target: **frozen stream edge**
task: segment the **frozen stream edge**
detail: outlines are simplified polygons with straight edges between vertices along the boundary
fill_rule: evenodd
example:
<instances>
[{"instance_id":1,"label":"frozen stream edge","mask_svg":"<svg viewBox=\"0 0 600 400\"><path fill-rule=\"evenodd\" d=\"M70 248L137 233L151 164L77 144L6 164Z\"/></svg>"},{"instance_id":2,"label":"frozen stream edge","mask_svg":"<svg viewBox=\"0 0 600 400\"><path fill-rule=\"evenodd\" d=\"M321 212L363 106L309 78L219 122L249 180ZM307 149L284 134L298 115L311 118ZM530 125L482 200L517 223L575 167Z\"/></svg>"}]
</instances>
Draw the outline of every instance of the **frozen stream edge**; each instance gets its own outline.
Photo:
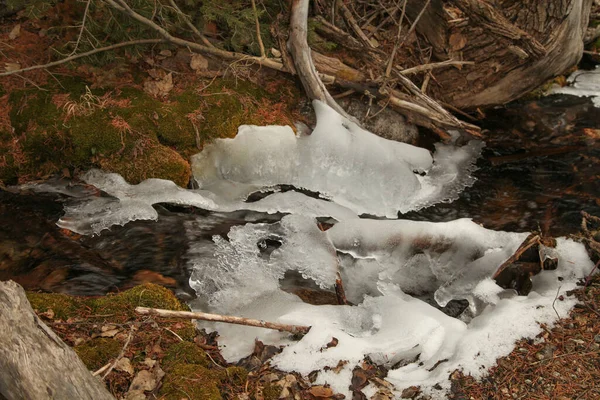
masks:
<instances>
[{"instance_id":1,"label":"frozen stream edge","mask_svg":"<svg viewBox=\"0 0 600 400\"><path fill-rule=\"evenodd\" d=\"M270 213L290 213L276 224L248 224L231 228L227 240L216 235L211 253L191 247L189 256L193 272L189 283L197 291L202 310L314 327L304 338L295 342L280 332L224 324L200 325L219 331L223 356L232 362L250 353L256 337L266 343L286 346L272 361L279 369L307 374L320 369L316 383L326 383L347 396L353 367L368 355L373 361L391 367L402 361L418 360L389 371L388 379L398 390L415 385L434 398L445 398L449 374L456 369L480 378L498 358L510 353L516 340L540 333L540 323L551 325L559 316L565 317L577 300L570 297L554 304L556 296L574 288L577 280L587 274L593 267L582 244L559 237L554 254L560 259L556 271L544 271L533 278L533 289L528 296L516 296L515 291L501 289L488 276L516 250L526 233L493 232L465 219L444 223L433 223L396 220L379 221L358 218L364 214L397 218L397 214L455 198L464 187L473 183L471 173L483 144L475 141L465 146L437 145L433 156L426 150L379 138L343 118L323 104L315 102L318 124L310 136L296 136L290 127L241 126L237 138L218 140L194 158L193 169L199 190L185 190L168 181L152 178L133 186L118 175L92 169L83 179L111 197L81 197L68 206L57 225L82 234L101 234L102 230L134 220L157 220L158 214L152 206L158 203L182 204L212 211L252 210ZM280 289L280 280L288 270L297 271L326 290L335 282L337 252L343 253L341 268L349 298L357 306L313 306ZM432 292L441 305L452 299L470 299L473 318L453 319L427 303L405 293ZM276 189L280 185L291 185L321 194L318 200L295 191L272 194L256 202L245 202L250 193ZM266 238L281 241L281 246L266 256L257 245ZM330 217L340 222L324 233L317 228L315 217ZM349 361L339 373L322 369L336 366L340 360ZM340 341L336 347L322 350L334 336ZM39 186L29 188L69 192L65 189ZM430 246L415 247L414 243L424 239ZM189 234L193 237L194 224L188 224ZM438 383L444 390L432 389Z\"/></svg>"}]
</instances>

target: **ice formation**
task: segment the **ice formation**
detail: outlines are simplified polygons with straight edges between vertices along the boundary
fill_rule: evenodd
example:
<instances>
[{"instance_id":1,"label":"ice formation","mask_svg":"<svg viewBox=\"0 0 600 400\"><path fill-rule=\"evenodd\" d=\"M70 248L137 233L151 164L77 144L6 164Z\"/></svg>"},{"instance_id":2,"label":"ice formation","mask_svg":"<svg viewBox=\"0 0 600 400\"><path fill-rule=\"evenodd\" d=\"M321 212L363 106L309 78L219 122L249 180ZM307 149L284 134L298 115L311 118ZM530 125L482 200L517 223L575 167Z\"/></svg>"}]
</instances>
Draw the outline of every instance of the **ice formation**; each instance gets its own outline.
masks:
<instances>
[{"instance_id":1,"label":"ice formation","mask_svg":"<svg viewBox=\"0 0 600 400\"><path fill-rule=\"evenodd\" d=\"M241 126L235 139L218 140L193 158L193 172L200 189L181 189L168 180L150 179L132 186L118 175L92 170L82 178L103 192L101 196L86 189L75 194L62 185L39 185L36 190L60 192L74 197L58 225L82 234L99 234L104 229L138 219L155 220L159 216L153 205L160 203L187 205L218 213L239 210L290 214L273 223L248 223L231 227L226 235L197 241L202 226L212 223L209 219L185 221L191 245L187 257L192 274L189 282L199 295L193 307L202 310L313 327L301 340L292 340L287 334L260 328L223 324L202 323L202 327L218 329L223 356L232 362L251 353L255 338L284 348L272 361L280 369L306 374L319 370L316 383L326 383L347 396L353 368L366 357L390 369L388 379L400 390L416 384L435 398L445 398L445 392L432 389L437 384L448 389L448 375L457 368L479 377L499 358L509 353L518 338L535 336L540 330L539 323L552 323L559 316L565 316L576 300L565 296L565 301L555 302L556 296L574 287L574 282L593 268L582 244L559 238L557 249L547 250L559 259L558 269L534 276L532 293L525 297L501 288L489 277L517 248L527 234L490 231L466 219L444 223L361 219L361 215L396 217L398 212L405 212L456 198L460 190L474 182L471 173L483 144L473 141L462 147L438 144L433 156L426 150L379 138L340 116L327 106L316 101L317 125L312 134L295 135L290 127ZM339 270L351 305L309 305L281 288L291 270L321 290L332 291ZM431 304L435 301L442 306L455 299L469 299L470 311L459 318L452 318ZM323 233L317 225L316 217L331 217L339 222ZM324 368L337 366L340 359L348 362L340 372ZM338 338L338 346L326 348L332 337ZM284 187L293 186L300 191L284 191Z\"/></svg>"},{"instance_id":2,"label":"ice formation","mask_svg":"<svg viewBox=\"0 0 600 400\"><path fill-rule=\"evenodd\" d=\"M559 315L564 316L576 300L569 298L554 305L557 294L575 288L575 282L593 267L582 244L560 238L555 253L559 258L559 267L553 271L544 271L534 278L533 291L527 296L517 296L514 291L501 289L489 276L515 250L527 234L489 231L468 220L460 220L441 224L409 221L377 221L361 220L340 222L326 232L319 232L313 219L297 216L286 216L277 224L250 224L232 229L228 241L220 237L214 237L217 247L213 263L201 257L193 261L195 272L190 282L204 301L204 310L313 327L300 341L292 341L284 334L263 329L222 324L201 324L219 332L223 356L231 362L251 353L255 337L267 343L284 345L283 351L272 360L278 368L307 374L319 369L317 383L329 383L335 390L347 395L352 369L366 357L391 369L387 378L400 390L411 385L420 386L436 398L445 398L445 392L431 389L436 384L448 388L447 376L457 368L479 377L501 357L511 352L515 341L522 337L533 337L541 330L539 323L552 323ZM340 265L347 294L355 306L311 305L278 288L286 270L295 270L325 288L333 286L338 265L335 251L348 255ZM479 305L473 318L461 320L448 316L430 304L408 294L430 291L441 301L469 298ZM282 244L270 253L261 251L262 245L268 238ZM349 361L339 374L323 368L336 366L340 360ZM326 348L333 336L339 340L337 347Z\"/></svg>"},{"instance_id":3,"label":"ice formation","mask_svg":"<svg viewBox=\"0 0 600 400\"><path fill-rule=\"evenodd\" d=\"M113 197L100 197L92 196L69 206L65 206L65 214L57 223L60 227L68 229L81 234L96 234L114 225L123 225L128 222L136 220L155 220L159 217L152 205L158 203L168 203L189 205L209 210L213 210L217 208L216 204L211 200L197 193L180 188L171 181L159 179L148 179L137 185L130 185L118 174L103 172L99 170L91 170L82 177L83 180Z\"/></svg>"},{"instance_id":4,"label":"ice formation","mask_svg":"<svg viewBox=\"0 0 600 400\"><path fill-rule=\"evenodd\" d=\"M406 212L456 198L462 189L474 182L471 172L475 169L475 162L483 146L483 142L473 141L462 147L446 144L437 144L433 156L425 149L381 138L362 129L321 102L316 101L317 125L312 134L296 136L289 126L241 126L235 139L219 139L193 158L194 176L200 187L197 191L179 188L172 182L159 179L148 179L136 185L129 185L120 175L92 170L81 178L112 197L92 197L69 206L59 222L59 226L84 234L99 234L102 230L134 220L155 220L158 216L152 205L159 203L172 203L192 206L213 211L247 210L270 213L285 213L316 217L329 217L339 221L357 218L362 214L396 218L399 212ZM318 193L320 198L311 197L298 191L280 192L279 185L288 185ZM249 195L262 192L275 192L257 201L248 201Z\"/></svg>"},{"instance_id":5,"label":"ice formation","mask_svg":"<svg viewBox=\"0 0 600 400\"><path fill-rule=\"evenodd\" d=\"M317 117L316 127L310 135L295 135L290 127L274 126L241 126L235 139L219 139L195 156L192 163L194 177L201 188L213 192L225 199L243 201L251 193L265 188L285 184L317 192L339 205L358 213L395 218L399 211L403 213L438 202L456 198L458 192L471 183L470 172L482 146L481 142L472 141L466 146L438 145L433 158L427 150L407 144L384 139L364 130L340 115L324 103L315 100L314 106Z\"/></svg>"},{"instance_id":6,"label":"ice formation","mask_svg":"<svg viewBox=\"0 0 600 400\"><path fill-rule=\"evenodd\" d=\"M583 70L577 70L569 76L567 80L568 86L555 88L551 90L551 94L557 93L558 94L566 94L583 97L591 97L594 105L600 108L600 69L597 68L591 71Z\"/></svg>"}]
</instances>

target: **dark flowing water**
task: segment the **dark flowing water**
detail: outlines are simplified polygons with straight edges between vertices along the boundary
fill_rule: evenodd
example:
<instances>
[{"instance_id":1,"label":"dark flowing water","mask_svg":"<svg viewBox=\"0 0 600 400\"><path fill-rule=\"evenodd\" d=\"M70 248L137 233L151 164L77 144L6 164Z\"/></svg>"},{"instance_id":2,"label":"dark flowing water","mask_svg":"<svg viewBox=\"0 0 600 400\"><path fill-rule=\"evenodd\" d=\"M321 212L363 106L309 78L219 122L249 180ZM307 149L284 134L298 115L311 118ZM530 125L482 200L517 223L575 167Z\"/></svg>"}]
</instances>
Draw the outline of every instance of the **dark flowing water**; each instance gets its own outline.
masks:
<instances>
[{"instance_id":1,"label":"dark flowing water","mask_svg":"<svg viewBox=\"0 0 600 400\"><path fill-rule=\"evenodd\" d=\"M490 229L517 231L538 230L547 235L557 236L577 232L581 219L581 209L600 216L600 144L600 110L594 107L589 99L560 95L536 101L522 102L488 112L483 126L487 145L475 176L479 179L473 186L464 191L458 200L400 216L412 220L445 221L468 217ZM0 190L0 280L14 279L28 289L87 295L100 295L110 291L122 290L144 282L154 282L173 288L182 298L189 299L194 293L188 286L187 255L190 242L210 244L213 235L226 235L231 226L250 222L269 222L281 218L252 212L210 213L190 207L157 206L160 217L158 221L138 221L106 231L95 237L80 236L59 228L55 224L69 198L63 194ZM194 224L194 236L190 237L186 224ZM76 182L73 190L90 190Z\"/></svg>"}]
</instances>

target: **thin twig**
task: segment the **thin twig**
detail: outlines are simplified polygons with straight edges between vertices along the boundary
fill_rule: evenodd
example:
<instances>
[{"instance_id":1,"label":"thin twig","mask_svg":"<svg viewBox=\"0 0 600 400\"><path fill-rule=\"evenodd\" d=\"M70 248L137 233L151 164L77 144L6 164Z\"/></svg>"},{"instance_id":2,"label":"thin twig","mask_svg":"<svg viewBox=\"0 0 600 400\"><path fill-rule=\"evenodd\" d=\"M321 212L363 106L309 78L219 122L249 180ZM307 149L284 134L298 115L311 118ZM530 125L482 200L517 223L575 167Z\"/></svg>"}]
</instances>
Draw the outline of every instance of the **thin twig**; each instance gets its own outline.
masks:
<instances>
[{"instance_id":1,"label":"thin twig","mask_svg":"<svg viewBox=\"0 0 600 400\"><path fill-rule=\"evenodd\" d=\"M415 29L417 24L429 5L431 0L427 0L425 4L418 15L417 16L410 27L407 33L400 44L400 47L404 44L407 39Z\"/></svg>"},{"instance_id":2,"label":"thin twig","mask_svg":"<svg viewBox=\"0 0 600 400\"><path fill-rule=\"evenodd\" d=\"M344 18L348 24L352 29L358 36L363 43L370 48L374 48L375 47L359 26L351 12L348 8L343 2L343 0L335 0L340 7Z\"/></svg>"},{"instance_id":3,"label":"thin twig","mask_svg":"<svg viewBox=\"0 0 600 400\"><path fill-rule=\"evenodd\" d=\"M128 46L144 44L150 44L165 43L166 41L162 39L144 39L140 40L135 40L116 44L100 48L97 48L87 52L75 55L59 60L42 65L37 65L16 70L0 73L0 77L7 76L40 69L45 69L66 63L81 58L93 55L102 52Z\"/></svg>"},{"instance_id":4,"label":"thin twig","mask_svg":"<svg viewBox=\"0 0 600 400\"><path fill-rule=\"evenodd\" d=\"M228 60L237 61L250 61L269 68L279 71L284 70L283 64L272 59L250 56L249 55L222 50L215 47L210 47L173 36L165 29L153 21L143 16L132 9L129 6L124 0L105 0L109 5L118 10L131 16L132 18L154 30L167 41L175 45L183 47L188 47L193 50L223 58Z\"/></svg>"},{"instance_id":5,"label":"thin twig","mask_svg":"<svg viewBox=\"0 0 600 400\"><path fill-rule=\"evenodd\" d=\"M295 334L301 333L304 334L310 330L310 326L305 326L282 324L247 318L234 316L228 316L198 312L175 311L143 307L136 307L135 312L142 315L152 315L160 317L171 318L197 319L206 321L221 322L242 325L272 329L280 331L286 331Z\"/></svg>"},{"instance_id":6,"label":"thin twig","mask_svg":"<svg viewBox=\"0 0 600 400\"><path fill-rule=\"evenodd\" d=\"M169 332L175 336L182 342L185 341L181 338L182 337L173 331L167 328L162 328Z\"/></svg>"},{"instance_id":7,"label":"thin twig","mask_svg":"<svg viewBox=\"0 0 600 400\"><path fill-rule=\"evenodd\" d=\"M260 29L260 25L256 6L256 2L255 0L251 0L252 7L254 15L255 20L256 32L258 42L260 50L260 53L262 58L266 58L266 55L264 45L262 41Z\"/></svg>"},{"instance_id":8,"label":"thin twig","mask_svg":"<svg viewBox=\"0 0 600 400\"><path fill-rule=\"evenodd\" d=\"M429 71L433 69L442 68L444 67L455 66L472 65L476 63L470 61L466 61L446 60L446 61L430 63L417 66L405 69L398 69L399 73L403 75L415 74L421 72Z\"/></svg>"},{"instance_id":9,"label":"thin twig","mask_svg":"<svg viewBox=\"0 0 600 400\"><path fill-rule=\"evenodd\" d=\"M589 284L595 271L597 270L600 264L600 259L595 265L591 271L586 278L584 286L585 289Z\"/></svg>"},{"instance_id":10,"label":"thin twig","mask_svg":"<svg viewBox=\"0 0 600 400\"><path fill-rule=\"evenodd\" d=\"M169 0L170 4L181 17L189 28L190 28L195 35L197 35L206 46L213 48L215 47L193 24L187 15L181 11L181 10L177 5L174 0Z\"/></svg>"},{"instance_id":11,"label":"thin twig","mask_svg":"<svg viewBox=\"0 0 600 400\"><path fill-rule=\"evenodd\" d=\"M74 55L78 49L83 33L85 29L85 25L91 1L92 0L88 0L85 7L84 14L82 19L80 31L76 42L73 51L68 55L70 56Z\"/></svg>"},{"instance_id":12,"label":"thin twig","mask_svg":"<svg viewBox=\"0 0 600 400\"><path fill-rule=\"evenodd\" d=\"M93 376L97 376L101 374L108 369L111 365L111 363L110 362L106 364L99 369L92 373Z\"/></svg>"},{"instance_id":13,"label":"thin twig","mask_svg":"<svg viewBox=\"0 0 600 400\"><path fill-rule=\"evenodd\" d=\"M388 79L390 76L396 53L398 49L402 30L402 25L405 15L407 0L404 0L400 19L398 24L398 28L396 40L386 68L385 75Z\"/></svg>"},{"instance_id":14,"label":"thin twig","mask_svg":"<svg viewBox=\"0 0 600 400\"><path fill-rule=\"evenodd\" d=\"M131 328L129 334L125 343L120 353L108 370L103 376L102 379L103 380L110 374L118 362L124 355L125 351L129 344L133 336L134 331L136 326L132 325L131 324Z\"/></svg>"}]
</instances>

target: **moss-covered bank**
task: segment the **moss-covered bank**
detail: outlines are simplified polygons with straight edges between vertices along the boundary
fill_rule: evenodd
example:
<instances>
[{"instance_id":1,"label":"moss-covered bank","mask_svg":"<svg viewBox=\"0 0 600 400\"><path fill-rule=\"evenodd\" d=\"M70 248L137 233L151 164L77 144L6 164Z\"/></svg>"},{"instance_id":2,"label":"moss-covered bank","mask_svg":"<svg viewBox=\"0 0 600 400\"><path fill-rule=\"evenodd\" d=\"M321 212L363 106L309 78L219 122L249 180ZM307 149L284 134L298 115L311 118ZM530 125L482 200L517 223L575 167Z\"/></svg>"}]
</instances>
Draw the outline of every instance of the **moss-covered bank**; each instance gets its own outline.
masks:
<instances>
[{"instance_id":1,"label":"moss-covered bank","mask_svg":"<svg viewBox=\"0 0 600 400\"><path fill-rule=\"evenodd\" d=\"M92 167L98 167L121 174L129 183L137 183L148 178L170 179L181 186L187 186L190 176L189 157L215 138L233 137L241 124L292 124L293 118L289 99L296 95L294 85L287 81L287 90L281 90L281 81L260 85L249 81L221 78L207 82L193 78L188 82L183 81L164 99L153 98L135 85L121 86L117 89L90 89L89 83L80 78L61 78L60 85L52 82L40 89L30 88L11 91L0 98L0 106L4 106L0 118L0 180L6 184L38 179L57 173L72 175Z\"/></svg>"},{"instance_id":2,"label":"moss-covered bank","mask_svg":"<svg viewBox=\"0 0 600 400\"><path fill-rule=\"evenodd\" d=\"M190 321L162 318L149 319L135 314L134 307L141 306L177 310L188 310L187 306L183 304L166 288L152 284L145 284L120 293L95 298L77 297L60 294L42 293L27 293L32 306L36 311L62 339L72 346L87 367L94 371L114 361L122 351L133 367L134 374L116 369L105 380L109 389L118 399L128 391L132 377L143 370L160 368L166 373L155 395L164 399L180 399L183 393L187 393L191 398L211 400L220 399L235 391L243 391L248 374L245 368L219 365L194 341L197 335L196 328ZM130 329L133 333L129 344L124 348Z\"/></svg>"}]
</instances>

